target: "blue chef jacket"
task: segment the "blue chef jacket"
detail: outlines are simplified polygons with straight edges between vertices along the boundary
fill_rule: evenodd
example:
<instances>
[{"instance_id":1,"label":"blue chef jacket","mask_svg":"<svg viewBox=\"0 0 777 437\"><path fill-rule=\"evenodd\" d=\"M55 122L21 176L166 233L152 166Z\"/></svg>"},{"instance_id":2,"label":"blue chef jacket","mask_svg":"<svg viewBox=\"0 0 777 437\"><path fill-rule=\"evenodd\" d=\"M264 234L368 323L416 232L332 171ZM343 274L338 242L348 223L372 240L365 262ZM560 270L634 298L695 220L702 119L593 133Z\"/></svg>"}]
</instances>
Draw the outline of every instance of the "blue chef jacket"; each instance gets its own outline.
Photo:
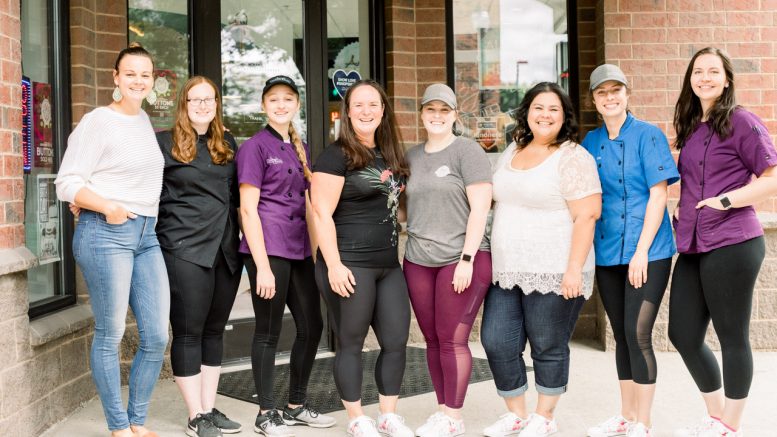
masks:
<instances>
[{"instance_id":1,"label":"blue chef jacket","mask_svg":"<svg viewBox=\"0 0 777 437\"><path fill-rule=\"evenodd\" d=\"M610 141L605 125L588 133L582 144L595 158L603 191L602 214L596 225L595 241L596 265L605 266L628 264L635 252L643 226L650 187L665 180L671 185L679 180L679 173L672 157L666 137L657 127L637 119L629 113L616 139ZM670 258L676 251L669 215L665 210L663 219L648 253L649 261Z\"/></svg>"}]
</instances>

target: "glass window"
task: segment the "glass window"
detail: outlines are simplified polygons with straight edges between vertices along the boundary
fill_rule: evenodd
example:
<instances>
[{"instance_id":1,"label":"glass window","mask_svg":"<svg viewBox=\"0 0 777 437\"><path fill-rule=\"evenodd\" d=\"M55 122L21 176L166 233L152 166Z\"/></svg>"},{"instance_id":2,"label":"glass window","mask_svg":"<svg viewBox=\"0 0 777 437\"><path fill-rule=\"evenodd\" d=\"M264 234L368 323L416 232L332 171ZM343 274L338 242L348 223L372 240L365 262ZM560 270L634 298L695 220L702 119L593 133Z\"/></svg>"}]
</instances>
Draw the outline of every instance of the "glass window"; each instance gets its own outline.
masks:
<instances>
[{"instance_id":1,"label":"glass window","mask_svg":"<svg viewBox=\"0 0 777 437\"><path fill-rule=\"evenodd\" d=\"M368 2L356 0L329 0L327 4L328 82L328 103L329 129L328 142L333 142L339 129L339 112L342 99L348 87L359 79L370 77L369 28L368 24L370 19L369 14Z\"/></svg>"},{"instance_id":2,"label":"glass window","mask_svg":"<svg viewBox=\"0 0 777 437\"><path fill-rule=\"evenodd\" d=\"M511 113L518 105L525 92L535 84L544 81L556 82L568 90L569 75L567 45L568 41L567 28L566 0L453 0L453 21L455 90L457 94L464 134L475 139L488 152L501 152L511 141L510 136L514 123Z\"/></svg>"},{"instance_id":3,"label":"glass window","mask_svg":"<svg viewBox=\"0 0 777 437\"><path fill-rule=\"evenodd\" d=\"M222 86L224 121L239 143L251 137L266 124L267 118L261 105L261 93L266 80L277 75L286 75L293 79L299 89L301 108L294 121L300 135L305 141L307 133L305 106L306 102L306 84L303 74L303 17L301 0L258 0L254 1L232 0L222 0L221 5L222 25L221 42Z\"/></svg>"},{"instance_id":4,"label":"glass window","mask_svg":"<svg viewBox=\"0 0 777 437\"><path fill-rule=\"evenodd\" d=\"M62 223L53 182L56 175L55 151L54 130L59 127L54 117L53 102L54 87L52 83L51 62L50 31L48 23L49 11L47 2L43 0L26 0L21 3L22 56L23 140L25 199L24 206L26 246L39 258L39 266L27 271L30 307L54 300L64 295L61 278L62 235Z\"/></svg>"},{"instance_id":5,"label":"glass window","mask_svg":"<svg viewBox=\"0 0 777 437\"><path fill-rule=\"evenodd\" d=\"M144 101L144 108L149 115L155 130L164 130L172 127L178 89L183 86L189 75L189 43L187 2L182 0L128 0L128 37L130 42L138 42L153 55L155 66L155 78L154 90L158 98L152 105Z\"/></svg>"}]
</instances>

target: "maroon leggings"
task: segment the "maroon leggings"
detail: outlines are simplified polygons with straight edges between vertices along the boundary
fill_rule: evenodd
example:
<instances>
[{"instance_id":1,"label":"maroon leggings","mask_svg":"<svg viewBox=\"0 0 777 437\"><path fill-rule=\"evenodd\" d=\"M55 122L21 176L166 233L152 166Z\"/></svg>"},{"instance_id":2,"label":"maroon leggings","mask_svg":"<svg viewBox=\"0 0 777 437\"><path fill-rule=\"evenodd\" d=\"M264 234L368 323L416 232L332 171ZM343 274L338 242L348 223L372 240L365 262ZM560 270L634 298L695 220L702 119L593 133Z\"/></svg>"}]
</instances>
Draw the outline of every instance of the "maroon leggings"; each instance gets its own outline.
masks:
<instances>
[{"instance_id":1,"label":"maroon leggings","mask_svg":"<svg viewBox=\"0 0 777 437\"><path fill-rule=\"evenodd\" d=\"M403 268L413 309L427 345L427 363L439 404L444 404L450 408L462 408L471 373L472 358L468 343L469 336L476 316L488 290L491 280L491 256L489 252L478 251L474 260L471 284L463 293L456 293L453 289L452 280L457 263L439 267L426 267L404 260Z\"/></svg>"}]
</instances>

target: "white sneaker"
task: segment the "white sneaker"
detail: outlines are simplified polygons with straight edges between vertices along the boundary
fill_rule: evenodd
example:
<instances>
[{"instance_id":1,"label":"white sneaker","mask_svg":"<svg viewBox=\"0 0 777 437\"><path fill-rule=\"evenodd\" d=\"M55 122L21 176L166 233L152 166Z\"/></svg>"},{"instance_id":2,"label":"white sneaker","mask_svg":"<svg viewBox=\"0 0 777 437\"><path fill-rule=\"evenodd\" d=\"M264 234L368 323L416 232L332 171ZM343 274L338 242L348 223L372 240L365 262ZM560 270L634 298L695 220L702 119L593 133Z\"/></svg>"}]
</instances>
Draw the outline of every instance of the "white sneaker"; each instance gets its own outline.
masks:
<instances>
[{"instance_id":1,"label":"white sneaker","mask_svg":"<svg viewBox=\"0 0 777 437\"><path fill-rule=\"evenodd\" d=\"M357 417L349 422L346 429L347 435L353 437L381 437L377 430L375 423L370 417L362 415L362 416Z\"/></svg>"},{"instance_id":2,"label":"white sneaker","mask_svg":"<svg viewBox=\"0 0 777 437\"><path fill-rule=\"evenodd\" d=\"M609 418L600 424L588 429L587 434L588 437L610 437L627 435L632 424L621 415L616 415Z\"/></svg>"},{"instance_id":3,"label":"white sneaker","mask_svg":"<svg viewBox=\"0 0 777 437\"><path fill-rule=\"evenodd\" d=\"M416 429L415 434L419 436L432 429L438 420L442 419L446 416L441 411L437 411L428 417L425 423Z\"/></svg>"},{"instance_id":4,"label":"white sneaker","mask_svg":"<svg viewBox=\"0 0 777 437\"><path fill-rule=\"evenodd\" d=\"M457 420L448 416L443 415L443 418L437 420L433 427L427 430L422 434L417 434L421 437L454 437L462 435L465 433L465 429L463 420Z\"/></svg>"},{"instance_id":5,"label":"white sneaker","mask_svg":"<svg viewBox=\"0 0 777 437\"><path fill-rule=\"evenodd\" d=\"M549 436L558 432L558 428L555 419L548 419L533 412L528 418L526 427L520 432L520 437L540 437Z\"/></svg>"},{"instance_id":6,"label":"white sneaker","mask_svg":"<svg viewBox=\"0 0 777 437\"><path fill-rule=\"evenodd\" d=\"M630 427L627 437L653 437L652 428L647 428L644 424L640 423L636 423Z\"/></svg>"},{"instance_id":7,"label":"white sneaker","mask_svg":"<svg viewBox=\"0 0 777 437\"><path fill-rule=\"evenodd\" d=\"M674 437L698 437L704 431L709 429L719 421L709 416L704 416L699 422L693 425L680 429L676 429L674 432Z\"/></svg>"},{"instance_id":8,"label":"white sneaker","mask_svg":"<svg viewBox=\"0 0 777 437\"><path fill-rule=\"evenodd\" d=\"M527 420L521 418L512 412L509 412L504 414L494 423L483 430L483 434L488 437L504 437L514 435L518 435L527 425Z\"/></svg>"},{"instance_id":9,"label":"white sneaker","mask_svg":"<svg viewBox=\"0 0 777 437\"><path fill-rule=\"evenodd\" d=\"M716 421L711 427L706 430L699 433L699 437L742 437L744 434L741 429L737 431L734 431L725 426L722 422Z\"/></svg>"},{"instance_id":10,"label":"white sneaker","mask_svg":"<svg viewBox=\"0 0 777 437\"><path fill-rule=\"evenodd\" d=\"M406 425L403 417L393 413L386 413L378 416L377 425L378 432L382 435L388 437L415 437L415 435L411 429Z\"/></svg>"}]
</instances>

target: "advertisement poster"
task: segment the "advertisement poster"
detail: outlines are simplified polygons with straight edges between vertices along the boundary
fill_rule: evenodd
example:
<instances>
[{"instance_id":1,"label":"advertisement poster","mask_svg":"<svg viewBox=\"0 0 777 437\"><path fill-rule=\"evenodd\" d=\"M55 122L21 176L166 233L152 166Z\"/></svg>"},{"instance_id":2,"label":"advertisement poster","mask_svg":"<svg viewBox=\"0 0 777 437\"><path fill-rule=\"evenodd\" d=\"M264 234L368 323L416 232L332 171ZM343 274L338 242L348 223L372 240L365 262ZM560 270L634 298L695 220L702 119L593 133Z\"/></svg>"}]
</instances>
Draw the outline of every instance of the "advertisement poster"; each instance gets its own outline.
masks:
<instances>
[{"instance_id":1,"label":"advertisement poster","mask_svg":"<svg viewBox=\"0 0 777 437\"><path fill-rule=\"evenodd\" d=\"M475 133L474 138L486 152L497 151L500 137L500 131L498 128L498 117L477 117L477 129Z\"/></svg>"},{"instance_id":2,"label":"advertisement poster","mask_svg":"<svg viewBox=\"0 0 777 437\"><path fill-rule=\"evenodd\" d=\"M33 146L32 131L33 123L32 108L33 104L32 93L32 84L27 76L23 76L22 81L22 100L21 104L22 114L22 143L23 169L24 173L30 173L32 164L32 150Z\"/></svg>"},{"instance_id":3,"label":"advertisement poster","mask_svg":"<svg viewBox=\"0 0 777 437\"><path fill-rule=\"evenodd\" d=\"M53 169L54 159L54 153L52 139L52 114L51 85L46 83L33 82L33 124L34 150L33 157L34 161L33 166L40 169L49 170Z\"/></svg>"},{"instance_id":4,"label":"advertisement poster","mask_svg":"<svg viewBox=\"0 0 777 437\"><path fill-rule=\"evenodd\" d=\"M60 261L59 246L59 235L60 231L54 181L57 174L37 174L38 200L38 209L37 254L40 265Z\"/></svg>"},{"instance_id":5,"label":"advertisement poster","mask_svg":"<svg viewBox=\"0 0 777 437\"><path fill-rule=\"evenodd\" d=\"M145 102L144 107L149 116L153 126L156 131L164 130L172 128L174 120L178 87L178 82L176 73L172 70L156 70L153 90L156 94L156 101L152 104Z\"/></svg>"}]
</instances>

